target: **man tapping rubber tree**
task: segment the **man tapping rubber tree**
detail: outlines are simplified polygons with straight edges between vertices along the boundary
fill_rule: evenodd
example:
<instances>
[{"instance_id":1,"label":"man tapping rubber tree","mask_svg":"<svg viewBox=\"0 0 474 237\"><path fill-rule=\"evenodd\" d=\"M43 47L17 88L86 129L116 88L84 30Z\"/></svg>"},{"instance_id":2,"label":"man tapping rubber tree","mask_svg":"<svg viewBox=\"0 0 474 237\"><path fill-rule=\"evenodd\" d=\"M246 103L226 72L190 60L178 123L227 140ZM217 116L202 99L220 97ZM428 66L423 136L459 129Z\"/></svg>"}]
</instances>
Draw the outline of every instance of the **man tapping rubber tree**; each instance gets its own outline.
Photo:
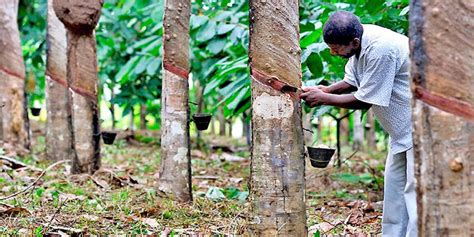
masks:
<instances>
[{"instance_id":1,"label":"man tapping rubber tree","mask_svg":"<svg viewBox=\"0 0 474 237\"><path fill-rule=\"evenodd\" d=\"M414 158L412 144L411 95L409 79L409 70L410 66L408 37L375 25L362 25L359 20L354 14L344 11L340 11L333 14L326 23L323 30L324 40L330 48L331 54L350 59L345 67L345 76L343 80L329 86L304 87L301 97L309 106L328 105L352 109L366 109L371 108L384 129L390 136L390 150L386 161L382 226L382 235L391 237L404 236L417 236L417 220L415 182L414 177Z\"/></svg>"}]
</instances>

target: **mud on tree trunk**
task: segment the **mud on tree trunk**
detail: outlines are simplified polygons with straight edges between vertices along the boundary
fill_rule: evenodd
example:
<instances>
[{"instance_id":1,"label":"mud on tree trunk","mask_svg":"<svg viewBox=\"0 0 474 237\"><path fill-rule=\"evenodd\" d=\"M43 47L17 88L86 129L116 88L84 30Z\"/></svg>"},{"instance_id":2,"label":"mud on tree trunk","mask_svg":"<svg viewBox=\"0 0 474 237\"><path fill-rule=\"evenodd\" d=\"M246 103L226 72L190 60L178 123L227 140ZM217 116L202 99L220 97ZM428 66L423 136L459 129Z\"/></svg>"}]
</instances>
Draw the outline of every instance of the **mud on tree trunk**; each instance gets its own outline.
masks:
<instances>
[{"instance_id":1,"label":"mud on tree trunk","mask_svg":"<svg viewBox=\"0 0 474 237\"><path fill-rule=\"evenodd\" d=\"M251 218L249 228L249 234L257 236L307 236L305 205L304 201L305 189L304 177L305 167L301 113L301 105L298 97L284 94L258 82L254 79L266 80L273 76L284 82L296 87L301 87L301 67L300 60L298 0L285 1L281 0L274 1L250 0L250 41L249 54L252 79L252 153L250 185Z\"/></svg>"},{"instance_id":2,"label":"mud on tree trunk","mask_svg":"<svg viewBox=\"0 0 474 237\"><path fill-rule=\"evenodd\" d=\"M189 91L188 79L189 67L189 36L190 0L167 0L165 3L163 47L164 57L163 64L164 70L164 74L162 86L162 104L161 117L162 121L161 142L161 165L159 173L158 184L157 188L159 192L168 196L174 197L176 201L185 202L192 201L191 182L191 166L189 132L189 107L188 103Z\"/></svg>"},{"instance_id":3,"label":"mud on tree trunk","mask_svg":"<svg viewBox=\"0 0 474 237\"><path fill-rule=\"evenodd\" d=\"M417 184L419 223L419 236L474 236L474 159L474 43L472 35L474 31L474 4L469 0L451 1L429 0L413 0L410 7L410 37L414 99L413 116L415 132L414 140L415 146L415 173L417 177Z\"/></svg>"},{"instance_id":4,"label":"mud on tree trunk","mask_svg":"<svg viewBox=\"0 0 474 237\"><path fill-rule=\"evenodd\" d=\"M3 141L3 146L7 153L16 154L26 154L30 147L29 123L26 105L25 84L25 69L23 60L20 40L20 36L17 23L18 0L3 0L0 4L0 108L3 104L2 111L0 119L2 119L2 127L0 127Z\"/></svg>"},{"instance_id":5,"label":"mud on tree trunk","mask_svg":"<svg viewBox=\"0 0 474 237\"><path fill-rule=\"evenodd\" d=\"M86 0L82 1L62 0L53 0L53 7L58 18L66 26L67 32L67 79L70 89L68 95L68 122L70 130L72 145L72 155L73 161L71 173L94 173L100 166L100 135L98 102L97 91L98 83L96 49L96 43L94 34L94 30L98 22L103 2L102 0Z\"/></svg>"},{"instance_id":6,"label":"mud on tree trunk","mask_svg":"<svg viewBox=\"0 0 474 237\"><path fill-rule=\"evenodd\" d=\"M47 111L46 134L46 152L47 158L52 160L73 159L72 154L72 144L70 127L68 123L68 97L67 74L67 47L66 30L64 26L56 16L53 7L53 0L48 0L48 15L47 40L48 44L47 59L46 84L46 103Z\"/></svg>"}]
</instances>

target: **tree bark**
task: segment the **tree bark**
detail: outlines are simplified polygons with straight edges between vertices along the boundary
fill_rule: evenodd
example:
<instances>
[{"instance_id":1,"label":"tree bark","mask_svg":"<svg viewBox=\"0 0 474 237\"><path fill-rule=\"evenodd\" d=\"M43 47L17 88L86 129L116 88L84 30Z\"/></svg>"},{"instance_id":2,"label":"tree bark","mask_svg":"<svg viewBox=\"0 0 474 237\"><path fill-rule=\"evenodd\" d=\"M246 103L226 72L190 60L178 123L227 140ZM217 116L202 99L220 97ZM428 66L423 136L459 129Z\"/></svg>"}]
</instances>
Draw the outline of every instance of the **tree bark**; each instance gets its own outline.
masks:
<instances>
[{"instance_id":1,"label":"tree bark","mask_svg":"<svg viewBox=\"0 0 474 237\"><path fill-rule=\"evenodd\" d=\"M19 0L3 0L0 4L0 104L2 111L0 118L2 121L0 129L2 134L3 146L7 153L24 155L29 152L30 145L29 122L26 104L25 85L25 69L22 54L20 35L17 24L18 4Z\"/></svg>"},{"instance_id":2,"label":"tree bark","mask_svg":"<svg viewBox=\"0 0 474 237\"><path fill-rule=\"evenodd\" d=\"M145 104L141 104L140 107L140 129L142 130L146 130L147 128L146 115L147 109Z\"/></svg>"},{"instance_id":3,"label":"tree bark","mask_svg":"<svg viewBox=\"0 0 474 237\"><path fill-rule=\"evenodd\" d=\"M111 114L112 122L112 130L115 130L116 121L115 118L115 104L111 102L110 101L110 105L109 109ZM115 90L114 86L112 86L111 91L111 101L113 101L115 97L115 93L114 88Z\"/></svg>"},{"instance_id":4,"label":"tree bark","mask_svg":"<svg viewBox=\"0 0 474 237\"><path fill-rule=\"evenodd\" d=\"M72 146L71 133L68 121L68 96L67 73L67 48L66 29L56 16L53 7L53 0L48 0L48 19L47 34L48 40L46 82L46 103L47 111L46 134L46 154L48 159L55 160L69 159L73 161L72 152Z\"/></svg>"},{"instance_id":5,"label":"tree bark","mask_svg":"<svg viewBox=\"0 0 474 237\"><path fill-rule=\"evenodd\" d=\"M474 79L474 43L472 35L474 31L474 4L468 0L452 1L430 0L415 0L411 2L410 24L410 37L414 99L413 106L414 113L413 117L415 132L414 140L415 146L415 173L417 177L417 184L419 223L419 236L474 236L474 230L474 159Z\"/></svg>"},{"instance_id":6,"label":"tree bark","mask_svg":"<svg viewBox=\"0 0 474 237\"><path fill-rule=\"evenodd\" d=\"M232 129L233 125L232 127L232 120L231 118L226 120L228 132L228 135L231 139L233 135L232 131L233 127Z\"/></svg>"},{"instance_id":7,"label":"tree bark","mask_svg":"<svg viewBox=\"0 0 474 237\"><path fill-rule=\"evenodd\" d=\"M190 67L189 62L189 24L191 3L190 0L167 0L165 3L163 47L164 57L163 63L164 73L162 91L162 108L161 115L162 121L161 154L162 159L158 182L158 190L167 195L174 197L177 201L184 202L192 201L191 178L191 166L189 132L189 107L188 103L189 93L188 76Z\"/></svg>"},{"instance_id":8,"label":"tree bark","mask_svg":"<svg viewBox=\"0 0 474 237\"><path fill-rule=\"evenodd\" d=\"M221 136L225 136L226 125L226 121L224 115L223 106L221 106L218 108L218 112L219 128L219 135Z\"/></svg>"},{"instance_id":9,"label":"tree bark","mask_svg":"<svg viewBox=\"0 0 474 237\"><path fill-rule=\"evenodd\" d=\"M362 147L364 139L364 127L361 120L362 111L358 110L357 109L354 113L353 117L354 125L353 132L354 130L353 143L353 150L358 150Z\"/></svg>"},{"instance_id":10,"label":"tree bark","mask_svg":"<svg viewBox=\"0 0 474 237\"><path fill-rule=\"evenodd\" d=\"M312 109L307 113L306 114L303 110L303 114L302 125L304 129L309 129L307 130L313 131L313 126L311 122L313 115L314 109ZM306 130L304 132L303 130L304 137L304 141L307 146L311 146L313 142L314 136L314 132L312 133Z\"/></svg>"},{"instance_id":11,"label":"tree bark","mask_svg":"<svg viewBox=\"0 0 474 237\"><path fill-rule=\"evenodd\" d=\"M250 188L250 198L252 219L249 225L249 234L257 236L307 236L305 204L305 191L305 174L304 146L301 116L301 105L298 96L282 93L259 82L275 77L279 80L295 87L301 87L301 65L300 60L298 0L287 1L279 0L269 2L265 0L250 0L250 42L249 53L252 82L252 144Z\"/></svg>"},{"instance_id":12,"label":"tree bark","mask_svg":"<svg viewBox=\"0 0 474 237\"><path fill-rule=\"evenodd\" d=\"M98 22L103 2L102 0L85 0L81 1L65 0L53 0L53 7L58 18L65 26L67 30L67 80L70 89L68 95L69 103L68 118L71 134L73 155L72 173L94 173L100 166L100 134L97 89L98 85L96 43L94 34L94 30Z\"/></svg>"},{"instance_id":13,"label":"tree bark","mask_svg":"<svg viewBox=\"0 0 474 237\"><path fill-rule=\"evenodd\" d=\"M340 126L340 138L341 146L347 146L349 143L349 130L350 132L349 125L349 117L342 120L341 119ZM340 117L345 115L349 112L348 109L340 109Z\"/></svg>"},{"instance_id":14,"label":"tree bark","mask_svg":"<svg viewBox=\"0 0 474 237\"><path fill-rule=\"evenodd\" d=\"M369 151L376 150L376 141L375 124L375 120L373 112L370 108L367 112L366 130L365 135L366 133L367 146Z\"/></svg>"}]
</instances>

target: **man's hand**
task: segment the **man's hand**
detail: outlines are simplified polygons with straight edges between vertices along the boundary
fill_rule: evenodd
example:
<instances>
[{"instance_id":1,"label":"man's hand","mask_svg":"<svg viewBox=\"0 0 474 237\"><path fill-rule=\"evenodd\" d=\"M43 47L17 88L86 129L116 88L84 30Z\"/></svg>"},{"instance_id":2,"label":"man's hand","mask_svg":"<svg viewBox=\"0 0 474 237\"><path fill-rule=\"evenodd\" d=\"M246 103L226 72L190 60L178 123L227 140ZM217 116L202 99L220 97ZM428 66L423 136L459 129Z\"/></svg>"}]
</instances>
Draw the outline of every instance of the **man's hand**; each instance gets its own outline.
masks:
<instances>
[{"instance_id":1,"label":"man's hand","mask_svg":"<svg viewBox=\"0 0 474 237\"><path fill-rule=\"evenodd\" d=\"M303 85L302 89L304 92L310 90L315 89L315 88L320 90L326 93L330 93L329 90L329 86L319 85L315 86L310 86L304 87Z\"/></svg>"},{"instance_id":2,"label":"man's hand","mask_svg":"<svg viewBox=\"0 0 474 237\"><path fill-rule=\"evenodd\" d=\"M327 90L327 87L323 86L312 86L310 87L303 87L302 89L303 93L300 96L301 99L305 100L306 103L311 107L322 105L326 103L327 103L327 97L328 93L327 93L323 90Z\"/></svg>"}]
</instances>

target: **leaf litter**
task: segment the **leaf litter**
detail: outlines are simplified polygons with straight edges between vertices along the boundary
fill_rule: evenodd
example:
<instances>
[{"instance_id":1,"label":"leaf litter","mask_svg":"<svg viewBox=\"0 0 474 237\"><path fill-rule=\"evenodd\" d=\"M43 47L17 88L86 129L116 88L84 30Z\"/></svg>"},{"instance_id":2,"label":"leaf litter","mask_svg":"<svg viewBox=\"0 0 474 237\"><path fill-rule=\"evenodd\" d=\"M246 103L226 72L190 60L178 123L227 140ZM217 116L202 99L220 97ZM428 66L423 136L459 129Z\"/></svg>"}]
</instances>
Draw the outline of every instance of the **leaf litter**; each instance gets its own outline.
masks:
<instances>
[{"instance_id":1,"label":"leaf litter","mask_svg":"<svg viewBox=\"0 0 474 237\"><path fill-rule=\"evenodd\" d=\"M78 235L111 235L138 234L167 236L172 235L241 235L246 233L250 208L248 200L248 181L250 173L250 154L247 147L242 140L209 136L207 149L192 149L193 189L194 202L190 204L177 203L165 198L159 197L155 191L156 174L159 169L159 146L155 144L146 144L135 141L131 144L125 140L118 140L114 146L103 146L103 167L93 175L71 175L67 173L68 164L58 165L43 173L41 171L52 165L44 159L44 151L39 151L35 159L30 157L16 157L2 164L4 168L0 173L0 197L6 197L31 186L28 190L9 199L0 202L0 233L12 234L73 236ZM307 166L306 174L308 231L310 236L317 233L324 235L364 235L380 233L381 201L381 190L376 189L375 180L367 180L359 177L356 182L349 182L333 175L359 170L356 175L365 175L371 171L356 160L372 159L367 154L358 155L345 163L341 169L337 169L332 166L326 169L314 169ZM374 177L381 176L381 172L377 172Z\"/></svg>"}]
</instances>

